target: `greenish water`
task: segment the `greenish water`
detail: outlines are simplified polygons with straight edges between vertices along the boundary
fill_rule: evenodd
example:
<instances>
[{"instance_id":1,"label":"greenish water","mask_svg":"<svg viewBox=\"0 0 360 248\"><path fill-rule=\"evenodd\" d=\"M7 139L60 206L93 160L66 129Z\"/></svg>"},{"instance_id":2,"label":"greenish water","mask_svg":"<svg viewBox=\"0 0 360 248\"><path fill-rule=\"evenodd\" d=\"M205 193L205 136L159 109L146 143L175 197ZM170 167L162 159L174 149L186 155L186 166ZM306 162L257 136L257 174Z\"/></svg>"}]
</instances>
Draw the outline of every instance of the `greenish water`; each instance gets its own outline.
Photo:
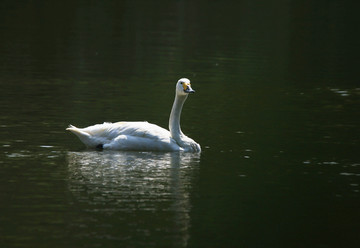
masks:
<instances>
[{"instance_id":1,"label":"greenish water","mask_svg":"<svg viewBox=\"0 0 360 248\"><path fill-rule=\"evenodd\" d=\"M70 2L48 3L40 1L3 1L0 5L0 114L0 247L357 247L359 242L360 216L359 103L360 90L358 72L359 36L355 8L340 1L319 1L315 3L299 1L236 1L232 2L144 1ZM70 123L82 127L106 121L146 120L166 128L174 94L175 82L182 77L189 77L196 92L189 97L183 109L182 130L202 145L203 152L199 154L136 152L87 151L77 138L64 130Z\"/></svg>"}]
</instances>

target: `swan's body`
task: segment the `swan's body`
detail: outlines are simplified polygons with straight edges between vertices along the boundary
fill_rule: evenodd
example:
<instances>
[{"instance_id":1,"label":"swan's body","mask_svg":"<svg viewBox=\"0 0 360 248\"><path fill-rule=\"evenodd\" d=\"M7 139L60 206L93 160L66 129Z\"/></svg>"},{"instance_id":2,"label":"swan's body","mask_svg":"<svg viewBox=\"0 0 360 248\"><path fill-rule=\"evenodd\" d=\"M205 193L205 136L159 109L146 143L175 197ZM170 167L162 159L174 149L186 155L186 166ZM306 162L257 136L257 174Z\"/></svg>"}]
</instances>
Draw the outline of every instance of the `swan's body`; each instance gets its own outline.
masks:
<instances>
[{"instance_id":1,"label":"swan's body","mask_svg":"<svg viewBox=\"0 0 360 248\"><path fill-rule=\"evenodd\" d=\"M70 125L67 129L79 137L79 138L88 148L98 148L114 150L129 150L152 151L176 151L197 152L201 151L200 145L193 140L182 133L180 126L180 116L183 105L189 93L193 93L189 79L183 78L177 82L176 89L176 94L169 120L169 127L170 131L151 123L145 122L122 122L110 123L106 122L102 124L95 125L84 128L80 128Z\"/></svg>"}]
</instances>

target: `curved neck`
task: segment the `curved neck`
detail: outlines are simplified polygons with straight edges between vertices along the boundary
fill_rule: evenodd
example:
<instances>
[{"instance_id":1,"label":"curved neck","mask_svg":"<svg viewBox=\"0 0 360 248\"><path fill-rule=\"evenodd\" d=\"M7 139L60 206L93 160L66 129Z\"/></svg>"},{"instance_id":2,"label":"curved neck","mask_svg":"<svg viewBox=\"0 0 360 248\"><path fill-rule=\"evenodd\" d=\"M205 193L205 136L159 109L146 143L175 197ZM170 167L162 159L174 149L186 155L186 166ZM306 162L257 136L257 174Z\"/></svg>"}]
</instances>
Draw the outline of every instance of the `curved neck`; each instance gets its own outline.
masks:
<instances>
[{"instance_id":1,"label":"curved neck","mask_svg":"<svg viewBox=\"0 0 360 248\"><path fill-rule=\"evenodd\" d=\"M180 118L183 105L187 97L187 95L182 96L178 95L176 95L175 98L172 108L169 120L169 129L172 137L176 140L180 138L181 140L181 136L183 136L180 125Z\"/></svg>"}]
</instances>

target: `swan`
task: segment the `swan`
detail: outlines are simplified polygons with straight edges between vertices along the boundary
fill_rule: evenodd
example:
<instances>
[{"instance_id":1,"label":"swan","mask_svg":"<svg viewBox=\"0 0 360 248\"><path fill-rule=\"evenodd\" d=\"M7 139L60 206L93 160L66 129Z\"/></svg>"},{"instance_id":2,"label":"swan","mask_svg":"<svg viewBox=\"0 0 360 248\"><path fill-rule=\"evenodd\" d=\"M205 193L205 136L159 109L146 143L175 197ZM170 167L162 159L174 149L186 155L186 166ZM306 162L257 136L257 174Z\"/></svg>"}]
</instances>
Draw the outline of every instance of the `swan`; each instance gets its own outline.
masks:
<instances>
[{"instance_id":1,"label":"swan","mask_svg":"<svg viewBox=\"0 0 360 248\"><path fill-rule=\"evenodd\" d=\"M185 78L180 78L176 84L175 99L171 111L169 121L169 131L159 126L143 121L136 121L132 122L124 121L114 123L106 122L102 124L98 124L84 128L78 128L72 125L71 125L66 129L76 135L88 148L92 148L114 150L151 151L173 151L196 152L201 152L201 146L192 139L188 137L181 131L180 122L180 117L183 105L186 100L188 95L195 92L192 88L189 79Z\"/></svg>"}]
</instances>

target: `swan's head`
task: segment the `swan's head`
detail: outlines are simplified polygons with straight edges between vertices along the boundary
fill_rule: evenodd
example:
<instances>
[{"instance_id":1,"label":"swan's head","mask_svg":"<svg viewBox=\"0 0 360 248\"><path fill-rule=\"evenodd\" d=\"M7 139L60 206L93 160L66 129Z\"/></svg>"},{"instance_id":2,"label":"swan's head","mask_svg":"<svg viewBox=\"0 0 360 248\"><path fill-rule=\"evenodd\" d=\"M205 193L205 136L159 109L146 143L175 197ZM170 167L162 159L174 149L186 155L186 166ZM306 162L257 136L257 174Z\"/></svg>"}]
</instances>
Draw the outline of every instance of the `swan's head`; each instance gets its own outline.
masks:
<instances>
[{"instance_id":1,"label":"swan's head","mask_svg":"<svg viewBox=\"0 0 360 248\"><path fill-rule=\"evenodd\" d=\"M186 95L190 93L195 93L195 92L191 87L190 80L186 78L183 78L179 79L176 85L176 93L179 95Z\"/></svg>"}]
</instances>

